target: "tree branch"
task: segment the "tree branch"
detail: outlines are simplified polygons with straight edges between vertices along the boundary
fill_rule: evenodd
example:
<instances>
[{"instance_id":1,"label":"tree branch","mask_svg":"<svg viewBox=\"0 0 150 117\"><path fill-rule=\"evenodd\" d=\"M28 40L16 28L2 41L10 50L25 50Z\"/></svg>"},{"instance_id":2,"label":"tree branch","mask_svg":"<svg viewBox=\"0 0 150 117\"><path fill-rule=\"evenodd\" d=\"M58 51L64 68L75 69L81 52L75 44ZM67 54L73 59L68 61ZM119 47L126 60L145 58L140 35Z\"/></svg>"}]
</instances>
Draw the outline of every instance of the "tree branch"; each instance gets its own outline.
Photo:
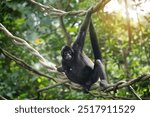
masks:
<instances>
[{"instance_id":1,"label":"tree branch","mask_svg":"<svg viewBox=\"0 0 150 117\"><path fill-rule=\"evenodd\" d=\"M44 5L40 3L35 1L36 0L31 0L29 1L36 5L44 11L46 11L51 15L59 16L74 15L85 15L86 11L86 10L71 11L67 12L62 10L59 10L51 6ZM93 12L91 13L94 13L104 8L107 3L111 1L112 0L100 0L93 8Z\"/></svg>"},{"instance_id":2,"label":"tree branch","mask_svg":"<svg viewBox=\"0 0 150 117\"><path fill-rule=\"evenodd\" d=\"M98 11L103 9L107 3L108 3L112 0L100 0L95 6L93 9L93 13L97 12Z\"/></svg>"},{"instance_id":3,"label":"tree branch","mask_svg":"<svg viewBox=\"0 0 150 117\"><path fill-rule=\"evenodd\" d=\"M87 11L82 10L78 11L72 11L68 12L61 10L59 10L51 6L44 5L40 3L35 1L36 0L31 0L29 1L36 5L44 11L48 12L50 15L60 16L73 15L82 15Z\"/></svg>"},{"instance_id":4,"label":"tree branch","mask_svg":"<svg viewBox=\"0 0 150 117\"><path fill-rule=\"evenodd\" d=\"M47 78L56 82L57 81L53 78L38 71L33 68L22 60L14 56L5 50L0 48L0 50L5 56L14 61L21 66L26 69L38 75L43 76Z\"/></svg>"},{"instance_id":5,"label":"tree branch","mask_svg":"<svg viewBox=\"0 0 150 117\"><path fill-rule=\"evenodd\" d=\"M56 87L67 83L71 81L66 80L68 81L65 81L58 83L54 85L52 85L39 89L38 88L38 92L42 92L47 90L50 89L55 88Z\"/></svg>"},{"instance_id":6,"label":"tree branch","mask_svg":"<svg viewBox=\"0 0 150 117\"><path fill-rule=\"evenodd\" d=\"M114 91L118 89L120 89L124 87L127 87L136 83L137 82L142 81L140 80L145 80L150 78L150 74L146 74L142 75L136 78L132 79L128 81L120 81L114 84L109 87L106 87L108 88L101 90L107 92Z\"/></svg>"},{"instance_id":7,"label":"tree branch","mask_svg":"<svg viewBox=\"0 0 150 117\"><path fill-rule=\"evenodd\" d=\"M62 15L59 19L60 21L60 25L62 29L67 40L67 45L70 46L71 46L72 42L72 39L70 35L65 27L63 20L63 19Z\"/></svg>"},{"instance_id":8,"label":"tree branch","mask_svg":"<svg viewBox=\"0 0 150 117\"><path fill-rule=\"evenodd\" d=\"M8 100L6 98L1 95L0 96L0 100Z\"/></svg>"},{"instance_id":9,"label":"tree branch","mask_svg":"<svg viewBox=\"0 0 150 117\"><path fill-rule=\"evenodd\" d=\"M12 39L13 42L17 45L24 46L34 55L39 58L39 62L43 65L51 70L56 70L55 64L54 64L50 62L46 62L48 61L41 55L40 54L38 51L31 46L23 39L16 36L15 36L10 32L0 23L0 31L3 31L8 38Z\"/></svg>"},{"instance_id":10,"label":"tree branch","mask_svg":"<svg viewBox=\"0 0 150 117\"><path fill-rule=\"evenodd\" d=\"M135 91L131 85L128 86L129 89L134 95L137 99L142 100L140 96L137 95Z\"/></svg>"},{"instance_id":11,"label":"tree branch","mask_svg":"<svg viewBox=\"0 0 150 117\"><path fill-rule=\"evenodd\" d=\"M62 28L64 35L66 38L66 45L71 46L72 42L72 40L71 36L67 30L64 23L63 18L63 16L60 16L59 19L61 29ZM56 4L57 8L62 9L64 9L62 7L61 0L57 0L58 3Z\"/></svg>"}]
</instances>

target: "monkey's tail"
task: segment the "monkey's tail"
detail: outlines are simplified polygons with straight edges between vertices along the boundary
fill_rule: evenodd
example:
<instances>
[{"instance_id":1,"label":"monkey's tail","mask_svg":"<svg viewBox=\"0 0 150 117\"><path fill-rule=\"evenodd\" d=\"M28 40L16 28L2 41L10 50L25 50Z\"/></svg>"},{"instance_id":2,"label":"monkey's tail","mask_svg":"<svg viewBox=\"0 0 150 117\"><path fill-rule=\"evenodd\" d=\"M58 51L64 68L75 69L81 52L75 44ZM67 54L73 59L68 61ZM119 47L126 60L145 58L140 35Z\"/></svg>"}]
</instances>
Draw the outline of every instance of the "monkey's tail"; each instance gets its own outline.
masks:
<instances>
[{"instance_id":1,"label":"monkey's tail","mask_svg":"<svg viewBox=\"0 0 150 117\"><path fill-rule=\"evenodd\" d=\"M100 49L98 43L98 41L95 29L94 28L92 21L92 19L91 19L89 27L90 38L91 42L94 55L95 59L95 60L100 59L102 62L102 58Z\"/></svg>"}]
</instances>

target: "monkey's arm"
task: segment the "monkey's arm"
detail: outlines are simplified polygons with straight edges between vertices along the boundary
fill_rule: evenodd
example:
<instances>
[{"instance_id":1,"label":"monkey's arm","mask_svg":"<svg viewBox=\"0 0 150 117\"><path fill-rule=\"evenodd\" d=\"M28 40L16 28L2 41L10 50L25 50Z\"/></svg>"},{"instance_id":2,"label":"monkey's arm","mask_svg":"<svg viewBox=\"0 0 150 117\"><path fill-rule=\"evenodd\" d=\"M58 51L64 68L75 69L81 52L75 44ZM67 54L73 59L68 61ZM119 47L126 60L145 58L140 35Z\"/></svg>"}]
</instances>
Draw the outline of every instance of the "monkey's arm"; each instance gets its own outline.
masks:
<instances>
[{"instance_id":1,"label":"monkey's arm","mask_svg":"<svg viewBox=\"0 0 150 117\"><path fill-rule=\"evenodd\" d=\"M79 32L77 36L77 38L75 42L72 47L73 49L79 51L77 50L81 50L81 52L83 48L86 35L87 29L89 25L91 19L92 9L91 7L90 10L89 8L86 14L85 18L80 28Z\"/></svg>"}]
</instances>

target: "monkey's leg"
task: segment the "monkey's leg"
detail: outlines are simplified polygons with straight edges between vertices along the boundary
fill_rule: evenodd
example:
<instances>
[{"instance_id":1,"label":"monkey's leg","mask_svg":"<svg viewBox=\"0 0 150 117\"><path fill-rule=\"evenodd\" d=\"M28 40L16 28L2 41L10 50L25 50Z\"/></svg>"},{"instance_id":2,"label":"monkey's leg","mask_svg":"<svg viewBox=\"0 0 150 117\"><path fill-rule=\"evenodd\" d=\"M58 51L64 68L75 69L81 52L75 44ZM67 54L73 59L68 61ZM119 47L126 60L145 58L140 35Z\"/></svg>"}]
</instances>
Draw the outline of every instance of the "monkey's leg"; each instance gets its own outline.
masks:
<instances>
[{"instance_id":1,"label":"monkey's leg","mask_svg":"<svg viewBox=\"0 0 150 117\"><path fill-rule=\"evenodd\" d=\"M98 76L100 77L100 89L102 90L110 86L110 83L109 85L106 78L106 74L105 71L103 67L103 65L99 59L97 59L95 65L96 63L97 67L96 72L98 72Z\"/></svg>"}]
</instances>

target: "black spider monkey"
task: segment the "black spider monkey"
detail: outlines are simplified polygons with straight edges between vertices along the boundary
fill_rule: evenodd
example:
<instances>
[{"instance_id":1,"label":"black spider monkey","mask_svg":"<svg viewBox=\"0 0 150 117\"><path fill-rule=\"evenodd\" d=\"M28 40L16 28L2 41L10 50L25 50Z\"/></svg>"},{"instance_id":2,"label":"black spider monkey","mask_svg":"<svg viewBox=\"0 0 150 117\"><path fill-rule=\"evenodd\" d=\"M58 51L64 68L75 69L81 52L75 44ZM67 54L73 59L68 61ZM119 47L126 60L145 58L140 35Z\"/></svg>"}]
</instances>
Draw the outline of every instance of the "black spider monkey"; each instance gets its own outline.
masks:
<instances>
[{"instance_id":1,"label":"black spider monkey","mask_svg":"<svg viewBox=\"0 0 150 117\"><path fill-rule=\"evenodd\" d=\"M61 53L62 59L62 67L57 69L59 70L57 71L65 72L66 76L72 81L81 85L82 85L85 91L89 91L91 86L100 78L100 86L104 88L108 86L107 85L106 76L102 66L101 59L102 59L100 50L98 45L97 38L93 24L91 19L92 9L91 7L87 12L84 20L81 26L76 40L72 46L73 47L66 46L62 49ZM89 26L90 38L94 55L95 59L95 61L94 63L82 52L86 35L86 33Z\"/></svg>"}]
</instances>

